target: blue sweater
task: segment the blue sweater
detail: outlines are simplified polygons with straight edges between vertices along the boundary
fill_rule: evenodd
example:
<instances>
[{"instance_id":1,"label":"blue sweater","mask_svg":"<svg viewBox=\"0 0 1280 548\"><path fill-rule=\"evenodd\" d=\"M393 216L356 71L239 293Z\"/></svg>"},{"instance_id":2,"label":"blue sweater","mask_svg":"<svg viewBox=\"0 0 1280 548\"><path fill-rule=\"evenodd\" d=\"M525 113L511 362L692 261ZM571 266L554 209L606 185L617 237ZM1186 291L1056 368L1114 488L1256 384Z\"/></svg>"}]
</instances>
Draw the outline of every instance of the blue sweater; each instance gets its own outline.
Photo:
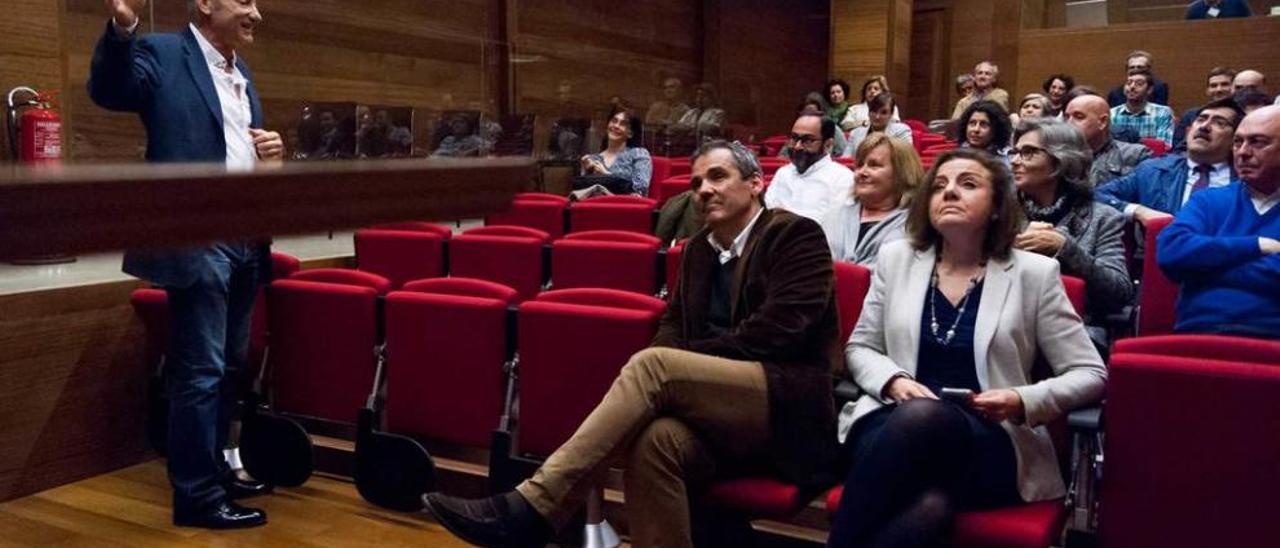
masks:
<instances>
[{"instance_id":1,"label":"blue sweater","mask_svg":"<svg viewBox=\"0 0 1280 548\"><path fill-rule=\"evenodd\" d=\"M1170 279L1182 284L1177 306L1176 330L1182 332L1221 332L1280 338L1280 254L1262 255L1259 245L1259 236L1280 239L1280 206L1274 206L1263 215L1258 214L1244 185L1237 183L1225 187L1211 188L1195 193L1176 216L1175 220L1158 235L1157 258L1159 266Z\"/></svg>"}]
</instances>

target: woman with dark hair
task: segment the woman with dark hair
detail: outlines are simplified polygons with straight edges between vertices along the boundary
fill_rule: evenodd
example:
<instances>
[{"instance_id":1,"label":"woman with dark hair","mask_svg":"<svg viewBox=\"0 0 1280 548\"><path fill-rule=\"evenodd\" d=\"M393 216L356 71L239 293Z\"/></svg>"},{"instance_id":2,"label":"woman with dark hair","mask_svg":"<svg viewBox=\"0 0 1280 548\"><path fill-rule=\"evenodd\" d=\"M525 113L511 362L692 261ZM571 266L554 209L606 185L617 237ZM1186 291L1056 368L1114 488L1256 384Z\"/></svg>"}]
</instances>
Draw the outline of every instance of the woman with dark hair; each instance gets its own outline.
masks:
<instances>
[{"instance_id":1,"label":"woman with dark hair","mask_svg":"<svg viewBox=\"0 0 1280 548\"><path fill-rule=\"evenodd\" d=\"M1042 88L1051 105L1051 111L1045 114L1045 116L1060 116L1063 112L1067 103L1067 96L1069 91L1075 87L1075 81L1070 75L1064 74L1055 74L1048 77L1042 84Z\"/></svg>"},{"instance_id":2,"label":"woman with dark hair","mask_svg":"<svg viewBox=\"0 0 1280 548\"><path fill-rule=\"evenodd\" d=\"M826 117L839 125L845 117L850 106L849 99L850 86L847 82L841 79L833 79L828 81L825 88L826 92L826 98L829 106L826 112Z\"/></svg>"},{"instance_id":3,"label":"woman with dark hair","mask_svg":"<svg viewBox=\"0 0 1280 548\"><path fill-rule=\"evenodd\" d=\"M870 111L869 104L872 99L882 93L886 93L890 91L887 80L883 75L874 75L866 80L862 86L860 96L861 102L850 106L847 113L839 124L842 129L849 131L869 124ZM899 122L899 114L895 105L892 115L892 121Z\"/></svg>"},{"instance_id":4,"label":"woman with dark hair","mask_svg":"<svg viewBox=\"0 0 1280 548\"><path fill-rule=\"evenodd\" d=\"M1007 156L1012 130L1009 114L999 104L989 101L977 101L964 110L960 118L957 133L957 142L960 148L971 148L985 151L1008 162Z\"/></svg>"},{"instance_id":5,"label":"woman with dark hair","mask_svg":"<svg viewBox=\"0 0 1280 548\"><path fill-rule=\"evenodd\" d=\"M1057 120L1042 118L1022 121L1015 134L1016 144L1012 156L1012 172L1020 200L1030 222L1014 242L1014 247L1057 259L1063 273L1083 278L1086 283L1091 317L1097 318L1120 309L1133 299L1134 288L1126 268L1122 238L1124 219L1120 212L1094 200L1089 178L1092 155L1081 134L1073 126Z\"/></svg>"},{"instance_id":6,"label":"woman with dark hair","mask_svg":"<svg viewBox=\"0 0 1280 548\"><path fill-rule=\"evenodd\" d=\"M643 196L648 194L652 169L652 160L648 151L641 146L641 121L630 110L620 109L611 114L606 130L606 147L601 153L585 155L580 159L583 175L611 175L630 180L632 192Z\"/></svg>"},{"instance_id":7,"label":"woman with dark hair","mask_svg":"<svg viewBox=\"0 0 1280 548\"><path fill-rule=\"evenodd\" d=\"M870 135L876 133L884 133L893 138L902 140L909 144L913 143L912 131L910 126L893 120L893 114L896 110L896 99L892 93L884 92L874 97L868 102L869 114L869 124L855 128L850 134L848 140L848 146L845 150L845 156L852 157L859 144Z\"/></svg>"},{"instance_id":8,"label":"woman with dark hair","mask_svg":"<svg viewBox=\"0 0 1280 548\"><path fill-rule=\"evenodd\" d=\"M845 348L849 373L865 395L841 409L839 434L852 461L828 546L944 546L956 512L1064 497L1065 487L1049 433L1044 425L1072 409L1101 399L1107 370L1065 293L1055 260L1013 248L1022 215L1009 173L1000 160L978 150L957 149L941 154L909 205L905 240L882 246L859 321ZM1049 378L1033 380L1031 370L1040 355L1053 371Z\"/></svg>"},{"instance_id":9,"label":"woman with dark hair","mask_svg":"<svg viewBox=\"0 0 1280 548\"><path fill-rule=\"evenodd\" d=\"M1021 99L1017 112L1009 114L1012 127L1016 127L1021 120L1028 119L1046 117L1053 117L1050 113L1052 108L1049 100L1045 95L1038 93L1029 93Z\"/></svg>"}]
</instances>

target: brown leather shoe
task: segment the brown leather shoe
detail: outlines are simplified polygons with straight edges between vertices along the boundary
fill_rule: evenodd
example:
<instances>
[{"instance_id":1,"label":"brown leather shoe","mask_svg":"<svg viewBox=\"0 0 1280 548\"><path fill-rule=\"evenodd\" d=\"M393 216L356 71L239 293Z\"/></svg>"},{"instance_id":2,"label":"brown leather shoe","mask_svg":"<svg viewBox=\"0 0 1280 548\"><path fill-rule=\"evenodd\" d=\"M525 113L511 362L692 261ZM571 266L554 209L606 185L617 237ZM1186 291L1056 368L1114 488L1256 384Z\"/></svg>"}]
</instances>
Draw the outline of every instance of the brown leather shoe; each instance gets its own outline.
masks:
<instances>
[{"instance_id":1,"label":"brown leather shoe","mask_svg":"<svg viewBox=\"0 0 1280 548\"><path fill-rule=\"evenodd\" d=\"M464 499L450 496L437 492L424 495L423 501L428 512L434 516L436 521L457 537L469 543L486 547L544 547L551 535L550 527L545 520L516 490L508 493L481 499Z\"/></svg>"}]
</instances>

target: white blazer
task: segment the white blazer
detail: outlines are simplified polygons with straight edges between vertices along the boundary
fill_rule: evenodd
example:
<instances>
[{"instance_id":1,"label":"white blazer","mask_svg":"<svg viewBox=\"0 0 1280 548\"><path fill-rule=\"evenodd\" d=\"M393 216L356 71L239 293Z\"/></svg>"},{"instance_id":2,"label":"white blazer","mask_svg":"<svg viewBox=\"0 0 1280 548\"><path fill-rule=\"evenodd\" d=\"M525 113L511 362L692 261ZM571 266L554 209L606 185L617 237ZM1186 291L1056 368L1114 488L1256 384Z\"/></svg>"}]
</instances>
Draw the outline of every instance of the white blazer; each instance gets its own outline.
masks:
<instances>
[{"instance_id":1,"label":"white blazer","mask_svg":"<svg viewBox=\"0 0 1280 548\"><path fill-rule=\"evenodd\" d=\"M1101 400L1107 371L1062 287L1057 260L1015 249L1007 261L989 260L975 326L974 345L976 372L981 389L1010 388L1018 392L1025 406L1025 425L1006 421L1001 424L1011 437L1017 458L1018 490L1025 501L1045 500L1066 495L1052 442L1044 424L1077 407ZM846 346L846 362L852 378L865 394L855 403L846 404L840 414L839 437L843 441L858 419L892 401L881 394L888 381L898 375L915 376L923 311L936 256L934 250L916 251L906 239L882 246L859 321ZM1046 359L1055 376L1032 384L1030 375L1038 350Z\"/></svg>"}]
</instances>

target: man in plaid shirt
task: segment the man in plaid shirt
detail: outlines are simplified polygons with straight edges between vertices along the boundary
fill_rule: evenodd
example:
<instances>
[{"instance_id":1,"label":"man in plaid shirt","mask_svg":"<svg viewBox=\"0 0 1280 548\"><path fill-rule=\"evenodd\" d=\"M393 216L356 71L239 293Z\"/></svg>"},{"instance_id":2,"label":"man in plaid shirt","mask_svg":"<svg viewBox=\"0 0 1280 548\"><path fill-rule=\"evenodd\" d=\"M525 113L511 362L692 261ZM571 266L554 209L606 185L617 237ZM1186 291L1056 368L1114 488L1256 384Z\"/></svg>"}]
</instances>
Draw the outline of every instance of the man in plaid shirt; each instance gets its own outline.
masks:
<instances>
[{"instance_id":1,"label":"man in plaid shirt","mask_svg":"<svg viewBox=\"0 0 1280 548\"><path fill-rule=\"evenodd\" d=\"M1136 70L1129 73L1124 89L1126 103L1111 109L1111 121L1114 128L1132 128L1142 138L1158 139L1172 145L1174 125L1174 114L1170 107L1149 102L1152 79L1151 72Z\"/></svg>"}]
</instances>

